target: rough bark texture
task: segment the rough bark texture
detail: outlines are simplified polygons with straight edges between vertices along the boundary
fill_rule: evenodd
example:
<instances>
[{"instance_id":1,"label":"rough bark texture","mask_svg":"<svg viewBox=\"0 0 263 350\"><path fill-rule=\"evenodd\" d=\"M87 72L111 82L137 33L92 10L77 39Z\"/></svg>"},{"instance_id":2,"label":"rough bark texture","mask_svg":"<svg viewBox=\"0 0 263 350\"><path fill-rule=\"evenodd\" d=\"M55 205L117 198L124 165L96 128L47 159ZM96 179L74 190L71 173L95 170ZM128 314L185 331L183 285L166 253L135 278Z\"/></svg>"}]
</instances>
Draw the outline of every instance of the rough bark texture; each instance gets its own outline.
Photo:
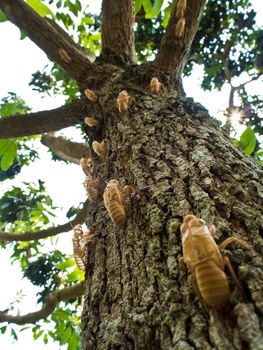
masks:
<instances>
[{"instance_id":1,"label":"rough bark texture","mask_svg":"<svg viewBox=\"0 0 263 350\"><path fill-rule=\"evenodd\" d=\"M119 63L125 64L125 62L134 63L136 59L133 28L134 22L134 17L133 0L104 0L102 4L102 14L103 18L102 31L102 56L109 58L109 56L115 56Z\"/></svg>"},{"instance_id":2,"label":"rough bark texture","mask_svg":"<svg viewBox=\"0 0 263 350\"><path fill-rule=\"evenodd\" d=\"M258 350L263 349L262 317L263 311L263 221L262 217L263 187L262 171L248 158L239 151L202 106L185 97L179 90L180 85L174 77L180 78L205 0L187 0L186 27L182 37L175 40L174 31L176 20L174 11L156 59L153 63L125 68L133 56L131 25L128 16L132 2L116 1L104 1L104 12L102 37L104 56L94 63L95 74L89 72L90 63L68 47L60 32L58 42L44 31L49 27L31 14L32 30L26 26L28 22L15 7L26 8L22 0L0 0L0 8L43 49L57 61L59 48L64 49L74 63L74 57L81 60L79 70L71 72L71 76L75 77L82 93L85 88L93 88L99 99L93 103L92 112L101 119L101 129L89 130L90 142L107 140L108 158L103 162L94 154L93 179L104 180L117 179L122 186L131 185L138 191L127 207L128 223L126 229L117 229L110 220L101 196L89 208L88 226L94 226L97 243L88 247L88 262L85 285L86 289L82 321L82 350L106 349L167 350L213 349L220 350L245 349ZM235 236L248 242L254 248L246 252L233 245L226 250L242 286L241 291L231 282L231 299L227 308L221 311L205 308L194 292L189 273L179 269L178 259L183 254L179 227L184 216L191 213L198 214L209 224L217 225L219 242L228 237ZM83 111L92 103L86 101L83 107L79 104L66 106L73 109L71 115L59 108L58 119L54 118L54 113L44 112L23 117L19 116L0 119L0 138L11 137L54 131L66 126L76 124L76 120L84 118ZM116 99L121 90L126 90L130 96L128 112L119 113L116 106ZM149 84L152 77L158 77L165 87L161 95L151 95ZM111 51L119 57L126 56L123 63L111 58ZM65 54L61 64L66 69L70 60ZM105 16L108 4L113 5Z\"/></svg>"},{"instance_id":3,"label":"rough bark texture","mask_svg":"<svg viewBox=\"0 0 263 350\"><path fill-rule=\"evenodd\" d=\"M82 319L82 349L203 349L262 349L263 275L262 204L263 200L262 173L254 163L233 146L231 141L203 107L174 90L167 89L164 95L156 96L150 94L149 87L142 89L133 82L138 73L133 72L131 82L128 73L106 86L100 103L104 113L104 129L102 134L97 133L93 139L101 140L107 138L109 147L108 161L100 162L96 156L94 177L99 175L106 181L115 178L123 185L130 185L138 189L138 195L127 209L128 225L124 230L117 229L110 220L101 197L90 209L89 225L93 225L97 235L97 242L94 251L90 251L86 277L86 295ZM179 227L183 217L191 213L197 213L209 224L215 224L218 230L218 242L232 235L245 240L254 248L246 253L233 244L224 253L229 257L243 287L240 291L231 281L231 301L224 311L206 310L200 302L193 289L190 274L179 269L178 260L182 253L182 248ZM127 113L120 114L115 105L119 91L125 88L133 101Z\"/></svg>"},{"instance_id":4,"label":"rough bark texture","mask_svg":"<svg viewBox=\"0 0 263 350\"><path fill-rule=\"evenodd\" d=\"M181 38L176 38L175 34L175 30L178 19L176 16L176 5L173 9L169 21L166 32L161 42L160 48L154 62L155 66L162 70L166 71L172 74L176 80L180 78L188 58L192 42L198 29L199 23L201 19L201 15L205 4L205 0L187 0L187 6L185 14L185 26L184 33Z\"/></svg>"}]
</instances>

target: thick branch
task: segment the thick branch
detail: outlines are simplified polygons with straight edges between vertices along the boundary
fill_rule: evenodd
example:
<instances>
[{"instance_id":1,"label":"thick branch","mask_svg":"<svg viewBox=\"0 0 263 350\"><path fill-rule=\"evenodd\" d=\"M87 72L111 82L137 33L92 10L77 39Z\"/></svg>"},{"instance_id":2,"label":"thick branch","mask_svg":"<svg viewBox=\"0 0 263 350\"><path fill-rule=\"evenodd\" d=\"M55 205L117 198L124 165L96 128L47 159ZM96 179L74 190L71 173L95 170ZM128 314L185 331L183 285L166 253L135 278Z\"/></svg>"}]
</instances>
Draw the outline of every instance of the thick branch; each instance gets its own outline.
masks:
<instances>
[{"instance_id":1,"label":"thick branch","mask_svg":"<svg viewBox=\"0 0 263 350\"><path fill-rule=\"evenodd\" d=\"M89 157L91 154L90 148L86 145L82 143L79 143L68 140L60 136L56 136L50 133L48 134L42 135L41 140L42 144L49 148L50 149L58 156L64 160L69 161L71 162L79 165L81 157Z\"/></svg>"},{"instance_id":2,"label":"thick branch","mask_svg":"<svg viewBox=\"0 0 263 350\"><path fill-rule=\"evenodd\" d=\"M81 122L85 115L85 108L80 100L75 100L69 104L68 104L56 109L23 115L18 115L7 117L0 118L0 139L12 138L25 136L46 133L44 132L56 131L64 128L70 126L77 124Z\"/></svg>"},{"instance_id":3,"label":"thick branch","mask_svg":"<svg viewBox=\"0 0 263 350\"><path fill-rule=\"evenodd\" d=\"M31 40L44 51L51 60L57 62L70 76L78 81L83 76L85 69L92 69L92 63L89 62L87 53L75 43L69 35L65 32L59 26L49 19L40 16L28 5L23 0L0 0L0 9L4 11L10 21L12 22L28 35Z\"/></svg>"},{"instance_id":4,"label":"thick branch","mask_svg":"<svg viewBox=\"0 0 263 350\"><path fill-rule=\"evenodd\" d=\"M111 55L122 56L125 62L131 63L135 63L136 58L135 57L134 30L133 32L134 18L133 0L103 0L102 7L102 55L108 56Z\"/></svg>"},{"instance_id":5,"label":"thick branch","mask_svg":"<svg viewBox=\"0 0 263 350\"><path fill-rule=\"evenodd\" d=\"M74 219L62 225L61 225L44 230L42 230L34 232L27 232L23 234L9 233L1 231L0 232L0 242L8 241L10 242L19 241L23 241L38 240L44 238L45 238L56 235L61 233L70 231L74 226L78 224L82 224L85 220L87 216L88 200L86 200L83 207L79 212Z\"/></svg>"},{"instance_id":6,"label":"thick branch","mask_svg":"<svg viewBox=\"0 0 263 350\"><path fill-rule=\"evenodd\" d=\"M5 314L7 313L0 312L0 322L4 322L13 323L20 325L31 323L35 323L40 320L46 318L55 310L56 306L59 302L64 301L78 297L84 294L84 282L81 282L73 286L64 288L65 289L58 290L50 294L47 299L46 302L40 310L20 316L16 316Z\"/></svg>"},{"instance_id":7,"label":"thick branch","mask_svg":"<svg viewBox=\"0 0 263 350\"><path fill-rule=\"evenodd\" d=\"M175 32L176 25L178 20L176 16L176 6L173 8L167 28L166 32L161 42L160 48L158 53L155 59L154 64L158 69L166 71L173 75L175 79L180 78L185 65L187 62L192 42L198 29L201 17L202 12L205 4L205 0L187 0L187 6L185 14L185 27L183 35L180 38L176 37Z\"/></svg>"}]
</instances>

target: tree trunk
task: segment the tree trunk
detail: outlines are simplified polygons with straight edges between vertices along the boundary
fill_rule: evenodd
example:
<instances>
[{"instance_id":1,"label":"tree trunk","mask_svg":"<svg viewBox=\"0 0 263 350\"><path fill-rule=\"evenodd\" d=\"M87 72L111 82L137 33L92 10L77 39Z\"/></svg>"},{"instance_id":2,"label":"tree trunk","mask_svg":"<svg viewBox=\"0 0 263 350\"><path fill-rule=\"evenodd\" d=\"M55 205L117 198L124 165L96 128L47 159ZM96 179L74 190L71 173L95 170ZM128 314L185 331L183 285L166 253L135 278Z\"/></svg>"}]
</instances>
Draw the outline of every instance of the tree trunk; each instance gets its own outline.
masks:
<instances>
[{"instance_id":1,"label":"tree trunk","mask_svg":"<svg viewBox=\"0 0 263 350\"><path fill-rule=\"evenodd\" d=\"M169 86L161 95L152 95L149 88L150 76L146 77L131 67L129 71L110 82L102 93L101 103L104 122L103 132L95 134L95 140L108 139L108 160L103 162L95 156L94 177L99 176L105 180L116 179L122 186L131 184L138 192L127 208L127 228L117 229L110 219L103 202L102 195L90 208L90 219L87 224L95 227L97 238L96 246L90 250L86 275L86 292L82 320L82 349L203 349L263 349L262 321L263 303L263 241L261 237L263 231L262 208L263 196L261 171L252 161L236 148L216 120L211 118L203 107ZM231 235L244 240L254 248L245 252L233 243L224 253L229 257L243 289L238 289L230 278L231 296L229 305L221 311L206 307L199 300L193 288L190 273L180 270L178 261L182 254L180 227L184 215L196 213L210 225L214 224L217 228L218 243ZM124 88L131 96L128 112L120 114L116 107L116 97Z\"/></svg>"}]
</instances>

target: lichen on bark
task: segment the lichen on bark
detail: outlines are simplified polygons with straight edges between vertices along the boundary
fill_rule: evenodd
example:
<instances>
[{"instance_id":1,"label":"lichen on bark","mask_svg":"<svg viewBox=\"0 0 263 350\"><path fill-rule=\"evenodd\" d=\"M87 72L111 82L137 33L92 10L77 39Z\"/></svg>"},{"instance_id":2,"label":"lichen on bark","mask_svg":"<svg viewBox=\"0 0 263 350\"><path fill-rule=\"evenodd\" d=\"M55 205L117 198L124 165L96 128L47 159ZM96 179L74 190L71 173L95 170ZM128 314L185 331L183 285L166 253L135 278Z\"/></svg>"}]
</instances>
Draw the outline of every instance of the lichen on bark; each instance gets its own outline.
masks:
<instances>
[{"instance_id":1,"label":"lichen on bark","mask_svg":"<svg viewBox=\"0 0 263 350\"><path fill-rule=\"evenodd\" d=\"M110 85L110 91L103 91L104 100L101 107L104 120L104 129L94 137L107 138L109 146L108 162L95 164L96 171L104 180L117 179L122 186L131 184L138 192L137 198L127 210L129 222L124 230L117 229L110 220L100 199L90 210L92 222L98 234L98 241L86 273L86 296L82 319L82 349L227 349L260 348L260 338L253 340L249 333L242 334L240 324L242 312L250 314L251 324L256 330L259 326L257 313L262 311L262 284L257 285L258 269L262 268L262 240L259 231L262 226L262 172L253 162L232 145L231 141L215 120L211 118L202 106L170 87L161 95L152 95L146 83L142 92L133 80L116 78ZM179 269L178 259L182 254L179 228L183 217L191 213L199 214L209 224L216 224L219 242L233 235L246 241L254 248L245 252L233 245L224 252L230 259L243 287L241 291L231 282L231 302L226 310L218 311L205 308L196 295L192 286L190 274ZM127 113L119 113L116 107L116 97L125 88L133 100Z\"/></svg>"}]
</instances>

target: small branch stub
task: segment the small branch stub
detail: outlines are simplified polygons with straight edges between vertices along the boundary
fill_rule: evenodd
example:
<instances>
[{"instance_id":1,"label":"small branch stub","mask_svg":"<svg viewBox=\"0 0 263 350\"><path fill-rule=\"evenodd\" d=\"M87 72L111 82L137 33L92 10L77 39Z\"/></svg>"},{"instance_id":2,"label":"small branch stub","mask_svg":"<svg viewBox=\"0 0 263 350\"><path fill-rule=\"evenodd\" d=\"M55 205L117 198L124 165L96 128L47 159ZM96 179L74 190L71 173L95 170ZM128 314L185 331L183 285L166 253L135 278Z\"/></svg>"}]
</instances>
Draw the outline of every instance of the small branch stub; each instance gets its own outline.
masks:
<instances>
[{"instance_id":1,"label":"small branch stub","mask_svg":"<svg viewBox=\"0 0 263 350\"><path fill-rule=\"evenodd\" d=\"M118 110L120 113L124 113L128 110L130 98L127 92L127 91L124 90L120 92L117 98L117 103L116 103Z\"/></svg>"},{"instance_id":2,"label":"small branch stub","mask_svg":"<svg viewBox=\"0 0 263 350\"><path fill-rule=\"evenodd\" d=\"M86 97L91 101L93 102L97 102L98 101L98 97L94 91L89 89L85 89L84 94L85 92Z\"/></svg>"},{"instance_id":3,"label":"small branch stub","mask_svg":"<svg viewBox=\"0 0 263 350\"><path fill-rule=\"evenodd\" d=\"M106 160L107 158L107 146L105 138L100 144L98 141L93 141L92 143L92 147L94 151L102 160Z\"/></svg>"}]
</instances>

